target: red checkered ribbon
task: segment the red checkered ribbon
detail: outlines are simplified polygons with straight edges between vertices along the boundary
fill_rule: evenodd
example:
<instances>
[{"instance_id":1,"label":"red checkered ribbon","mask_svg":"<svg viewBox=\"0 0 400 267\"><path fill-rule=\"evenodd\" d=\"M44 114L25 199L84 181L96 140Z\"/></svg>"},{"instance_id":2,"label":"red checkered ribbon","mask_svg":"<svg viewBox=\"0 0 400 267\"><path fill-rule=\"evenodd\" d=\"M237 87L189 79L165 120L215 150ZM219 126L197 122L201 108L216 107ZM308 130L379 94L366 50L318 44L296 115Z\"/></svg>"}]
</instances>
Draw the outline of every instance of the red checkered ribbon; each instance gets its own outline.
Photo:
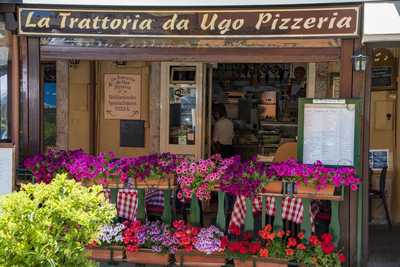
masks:
<instances>
[{"instance_id":1,"label":"red checkered ribbon","mask_svg":"<svg viewBox=\"0 0 400 267\"><path fill-rule=\"evenodd\" d=\"M137 191L133 189L121 189L118 191L117 204L117 208L118 216L128 220L132 220L136 218L136 214L138 202ZM158 211L156 212L162 211L164 198L163 195L163 191L155 189L147 189L145 195L145 201L146 209L153 211ZM111 193L110 189L104 189L105 198L111 201Z\"/></svg>"},{"instance_id":2,"label":"red checkered ribbon","mask_svg":"<svg viewBox=\"0 0 400 267\"><path fill-rule=\"evenodd\" d=\"M136 217L137 206L138 202L137 191L132 189L121 189L118 191L117 202L117 213L119 217L129 220L134 220ZM111 202L111 194L110 189L105 189L104 192L106 199L110 200Z\"/></svg>"},{"instance_id":3,"label":"red checkered ribbon","mask_svg":"<svg viewBox=\"0 0 400 267\"><path fill-rule=\"evenodd\" d=\"M282 219L290 221L299 224L303 222L303 216L304 208L302 202L300 198L293 198L287 197L282 200ZM230 225L235 225L239 227L244 224L246 212L246 197L238 197L234 205L230 221ZM275 197L266 197L266 214L272 217L275 213ZM253 213L258 212L262 210L262 197L257 197L253 199ZM311 217L310 217L312 226L313 224L314 218L318 210L318 206L314 205L311 205Z\"/></svg>"}]
</instances>

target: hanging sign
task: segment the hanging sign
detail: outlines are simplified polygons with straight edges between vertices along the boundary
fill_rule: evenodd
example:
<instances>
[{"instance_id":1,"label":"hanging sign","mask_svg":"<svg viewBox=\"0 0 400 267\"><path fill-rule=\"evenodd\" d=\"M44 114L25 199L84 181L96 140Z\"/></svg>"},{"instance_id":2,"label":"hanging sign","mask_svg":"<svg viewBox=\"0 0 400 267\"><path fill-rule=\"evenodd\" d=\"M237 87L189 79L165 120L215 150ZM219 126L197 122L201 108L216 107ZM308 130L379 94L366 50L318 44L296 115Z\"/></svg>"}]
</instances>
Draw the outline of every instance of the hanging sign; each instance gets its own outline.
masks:
<instances>
[{"instance_id":1,"label":"hanging sign","mask_svg":"<svg viewBox=\"0 0 400 267\"><path fill-rule=\"evenodd\" d=\"M19 33L26 35L76 36L151 37L232 37L239 38L258 37L262 38L275 37L335 36L357 36L359 20L359 7L326 7L322 8L270 9L265 10L261 9L201 10L117 10L61 9L19 8Z\"/></svg>"},{"instance_id":2,"label":"hanging sign","mask_svg":"<svg viewBox=\"0 0 400 267\"><path fill-rule=\"evenodd\" d=\"M141 75L137 74L104 74L104 89L105 93L104 106L104 112L105 119L134 120L140 120L141 100Z\"/></svg>"}]
</instances>

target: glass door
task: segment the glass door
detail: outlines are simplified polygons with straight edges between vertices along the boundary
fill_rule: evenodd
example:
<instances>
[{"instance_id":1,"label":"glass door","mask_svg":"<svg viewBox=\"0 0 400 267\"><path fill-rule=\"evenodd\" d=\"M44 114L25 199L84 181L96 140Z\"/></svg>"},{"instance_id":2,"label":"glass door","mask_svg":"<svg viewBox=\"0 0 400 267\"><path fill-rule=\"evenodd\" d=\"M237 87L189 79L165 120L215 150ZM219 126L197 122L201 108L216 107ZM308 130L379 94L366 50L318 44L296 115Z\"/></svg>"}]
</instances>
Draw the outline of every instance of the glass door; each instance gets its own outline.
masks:
<instances>
[{"instance_id":1,"label":"glass door","mask_svg":"<svg viewBox=\"0 0 400 267\"><path fill-rule=\"evenodd\" d=\"M161 145L161 152L169 152L177 154L184 155L197 159L202 158L203 148L203 140L204 132L203 128L204 122L203 116L204 112L203 85L203 63L162 63L161 82L162 82L161 91L161 113L160 117Z\"/></svg>"}]
</instances>

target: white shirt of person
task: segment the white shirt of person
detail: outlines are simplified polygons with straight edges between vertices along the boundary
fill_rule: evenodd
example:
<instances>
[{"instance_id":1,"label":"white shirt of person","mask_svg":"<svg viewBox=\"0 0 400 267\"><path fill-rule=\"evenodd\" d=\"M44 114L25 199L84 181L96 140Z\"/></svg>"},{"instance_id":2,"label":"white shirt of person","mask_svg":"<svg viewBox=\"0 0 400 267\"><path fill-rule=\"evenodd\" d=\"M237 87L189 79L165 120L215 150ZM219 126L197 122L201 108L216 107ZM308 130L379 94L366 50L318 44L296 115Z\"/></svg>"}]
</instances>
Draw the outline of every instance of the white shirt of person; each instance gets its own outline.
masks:
<instances>
[{"instance_id":1,"label":"white shirt of person","mask_svg":"<svg viewBox=\"0 0 400 267\"><path fill-rule=\"evenodd\" d=\"M213 140L216 144L218 142L223 145L232 145L232 141L234 137L234 129L232 121L224 117L220 119L214 124Z\"/></svg>"}]
</instances>

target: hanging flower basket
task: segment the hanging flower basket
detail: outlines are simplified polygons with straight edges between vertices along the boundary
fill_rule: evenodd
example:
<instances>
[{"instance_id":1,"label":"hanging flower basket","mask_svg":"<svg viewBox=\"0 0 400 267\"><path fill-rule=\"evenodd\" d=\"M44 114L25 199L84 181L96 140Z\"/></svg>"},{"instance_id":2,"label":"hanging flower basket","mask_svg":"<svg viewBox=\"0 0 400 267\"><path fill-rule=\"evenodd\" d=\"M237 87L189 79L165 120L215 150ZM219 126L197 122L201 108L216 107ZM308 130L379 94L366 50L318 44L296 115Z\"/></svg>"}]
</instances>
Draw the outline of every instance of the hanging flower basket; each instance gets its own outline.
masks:
<instances>
[{"instance_id":1,"label":"hanging flower basket","mask_svg":"<svg viewBox=\"0 0 400 267\"><path fill-rule=\"evenodd\" d=\"M177 264L178 266L193 267L219 267L225 264L225 258L224 254L220 253L216 253L208 255L203 253L197 252L186 252L182 250L181 250L177 252L176 256Z\"/></svg>"},{"instance_id":2,"label":"hanging flower basket","mask_svg":"<svg viewBox=\"0 0 400 267\"><path fill-rule=\"evenodd\" d=\"M152 178L142 179L134 178L134 183L135 187L140 188L144 188L142 187L149 188L158 188L163 187L161 188L169 187L167 188L172 187L176 184L175 177L173 174L169 174L161 178L157 178L151 179Z\"/></svg>"},{"instance_id":3,"label":"hanging flower basket","mask_svg":"<svg viewBox=\"0 0 400 267\"><path fill-rule=\"evenodd\" d=\"M286 267L288 266L288 262L284 260L269 258L252 257L244 261L237 259L234 260L234 266L237 267Z\"/></svg>"},{"instance_id":4,"label":"hanging flower basket","mask_svg":"<svg viewBox=\"0 0 400 267\"><path fill-rule=\"evenodd\" d=\"M164 254L156 253L149 249L140 249L136 252L126 251L126 262L139 264L154 265L168 265L169 261L169 254Z\"/></svg>"},{"instance_id":5,"label":"hanging flower basket","mask_svg":"<svg viewBox=\"0 0 400 267\"><path fill-rule=\"evenodd\" d=\"M277 180L275 181L271 181L267 184L264 187L262 191L262 192L267 193L275 193L279 194L282 193L283 184L282 181Z\"/></svg>"},{"instance_id":6,"label":"hanging flower basket","mask_svg":"<svg viewBox=\"0 0 400 267\"><path fill-rule=\"evenodd\" d=\"M124 256L124 248L120 246L114 246L110 247L103 247L87 248L88 257L93 260L98 261L122 261Z\"/></svg>"},{"instance_id":7,"label":"hanging flower basket","mask_svg":"<svg viewBox=\"0 0 400 267\"><path fill-rule=\"evenodd\" d=\"M314 185L310 185L312 184L306 185L301 183L296 186L297 195L298 194L305 194L324 195L330 195L328 196L334 195L335 190L335 186L333 185L328 185L323 188L317 189L318 188Z\"/></svg>"}]
</instances>

